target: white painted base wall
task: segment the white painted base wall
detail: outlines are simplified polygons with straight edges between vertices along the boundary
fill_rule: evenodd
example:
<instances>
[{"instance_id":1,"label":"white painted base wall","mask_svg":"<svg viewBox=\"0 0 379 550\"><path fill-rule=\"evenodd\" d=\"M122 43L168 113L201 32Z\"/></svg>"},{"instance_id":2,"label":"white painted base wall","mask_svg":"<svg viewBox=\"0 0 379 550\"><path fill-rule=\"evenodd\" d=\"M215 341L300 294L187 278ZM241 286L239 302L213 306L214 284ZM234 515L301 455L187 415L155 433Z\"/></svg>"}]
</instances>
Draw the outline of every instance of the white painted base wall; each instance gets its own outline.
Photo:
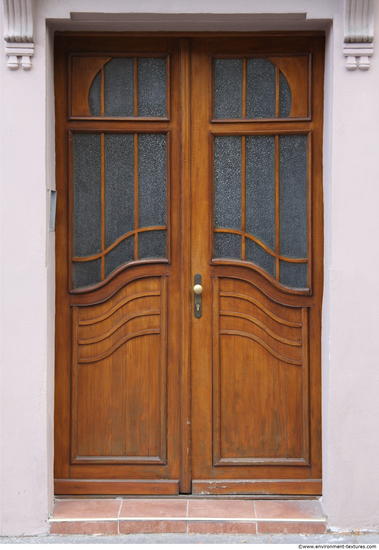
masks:
<instances>
[{"instance_id":1,"label":"white painted base wall","mask_svg":"<svg viewBox=\"0 0 379 550\"><path fill-rule=\"evenodd\" d=\"M331 528L338 530L379 530L379 297L378 286L379 258L378 249L379 225L379 50L373 54L370 71L346 71L343 53L343 0L195 0L107 0L37 0L35 14L35 53L30 71L7 69L4 44L1 39L0 71L1 83L1 447L1 535L44 534L53 499L54 282L54 233L48 233L48 189L54 188L54 115L52 35L54 29L139 30L288 30L327 29L325 89L324 178L325 226L325 290L323 312L323 459L324 474L323 503ZM96 17L80 16L81 13L101 13L105 8L107 12L130 14L122 23L93 21ZM256 14L283 14L270 21ZM379 34L379 13L377 9L376 28ZM70 12L75 12L75 22L70 21Z\"/></svg>"}]
</instances>

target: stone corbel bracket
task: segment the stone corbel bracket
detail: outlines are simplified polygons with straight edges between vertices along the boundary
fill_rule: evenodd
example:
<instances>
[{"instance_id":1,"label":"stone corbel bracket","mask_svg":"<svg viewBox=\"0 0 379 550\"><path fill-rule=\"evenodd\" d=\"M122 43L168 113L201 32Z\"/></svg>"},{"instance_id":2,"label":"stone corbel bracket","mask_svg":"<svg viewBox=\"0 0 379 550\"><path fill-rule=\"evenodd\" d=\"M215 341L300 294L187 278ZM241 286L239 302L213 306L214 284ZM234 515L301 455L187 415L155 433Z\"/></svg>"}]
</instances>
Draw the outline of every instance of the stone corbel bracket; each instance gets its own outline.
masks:
<instances>
[{"instance_id":1,"label":"stone corbel bracket","mask_svg":"<svg viewBox=\"0 0 379 550\"><path fill-rule=\"evenodd\" d=\"M362 70L368 70L370 66L370 58L373 54L374 26L374 4L375 0L344 0L344 54L346 57L346 68L349 70L354 70L358 67Z\"/></svg>"},{"instance_id":2,"label":"stone corbel bracket","mask_svg":"<svg viewBox=\"0 0 379 550\"><path fill-rule=\"evenodd\" d=\"M33 0L3 0L4 20L4 39L6 43L5 53L9 58L7 64L10 69L14 70L18 69L20 62L24 70L32 69L31 58L34 54Z\"/></svg>"}]
</instances>

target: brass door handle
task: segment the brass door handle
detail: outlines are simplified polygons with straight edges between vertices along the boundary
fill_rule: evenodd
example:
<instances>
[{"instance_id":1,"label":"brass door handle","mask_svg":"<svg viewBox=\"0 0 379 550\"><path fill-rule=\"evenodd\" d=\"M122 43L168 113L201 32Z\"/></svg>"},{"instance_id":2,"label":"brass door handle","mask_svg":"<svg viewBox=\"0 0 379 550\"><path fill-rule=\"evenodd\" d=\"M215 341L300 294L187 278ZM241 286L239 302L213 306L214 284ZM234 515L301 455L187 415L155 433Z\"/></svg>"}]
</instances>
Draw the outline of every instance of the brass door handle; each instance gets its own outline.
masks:
<instances>
[{"instance_id":1,"label":"brass door handle","mask_svg":"<svg viewBox=\"0 0 379 550\"><path fill-rule=\"evenodd\" d=\"M200 274L196 274L194 277L194 285L193 289L194 295L194 314L196 318L200 318L202 314L202 299L201 294L202 296L203 288L201 284L202 280L202 279Z\"/></svg>"}]
</instances>

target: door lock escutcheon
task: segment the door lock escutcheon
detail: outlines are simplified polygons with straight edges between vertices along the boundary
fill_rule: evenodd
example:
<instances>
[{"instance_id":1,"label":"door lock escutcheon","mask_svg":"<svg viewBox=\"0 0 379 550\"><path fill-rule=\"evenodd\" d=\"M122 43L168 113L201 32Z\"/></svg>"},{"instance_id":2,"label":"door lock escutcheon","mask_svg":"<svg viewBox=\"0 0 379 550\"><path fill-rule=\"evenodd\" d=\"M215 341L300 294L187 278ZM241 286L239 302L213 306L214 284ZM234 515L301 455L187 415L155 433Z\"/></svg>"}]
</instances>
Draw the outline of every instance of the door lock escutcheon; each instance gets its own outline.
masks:
<instances>
[{"instance_id":1,"label":"door lock escutcheon","mask_svg":"<svg viewBox=\"0 0 379 550\"><path fill-rule=\"evenodd\" d=\"M194 314L196 318L200 318L202 314L202 296L203 288L201 284L202 280L202 278L200 274L195 274L194 279L194 285L193 289L194 295Z\"/></svg>"}]
</instances>

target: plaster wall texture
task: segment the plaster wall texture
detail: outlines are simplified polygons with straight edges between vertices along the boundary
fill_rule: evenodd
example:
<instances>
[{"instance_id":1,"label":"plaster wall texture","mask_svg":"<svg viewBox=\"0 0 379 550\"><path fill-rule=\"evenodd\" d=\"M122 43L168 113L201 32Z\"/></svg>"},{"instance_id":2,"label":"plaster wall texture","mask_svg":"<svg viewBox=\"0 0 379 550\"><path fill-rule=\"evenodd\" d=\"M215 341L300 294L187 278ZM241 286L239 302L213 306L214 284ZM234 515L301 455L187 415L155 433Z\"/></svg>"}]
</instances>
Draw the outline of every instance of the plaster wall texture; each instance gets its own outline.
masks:
<instances>
[{"instance_id":1,"label":"plaster wall texture","mask_svg":"<svg viewBox=\"0 0 379 550\"><path fill-rule=\"evenodd\" d=\"M325 179L324 185L331 185L327 190L326 227L330 227L330 235L326 230L326 300L323 317L329 328L329 342L324 334L324 346L329 347L329 366L324 353L324 403L327 407L324 411L324 446L325 502L330 525L338 529L379 529L379 432L377 420L379 416L379 342L378 338L379 314L378 276L379 258L377 247L379 232L378 206L379 196L377 177L379 166L378 145L379 105L376 97L379 86L379 68L378 55L374 55L370 70L350 72L344 68L340 47L343 37L342 20L336 17L333 29L333 68L330 86L332 92L330 105L332 118L330 152L325 147L325 155L330 154L330 172ZM377 8L375 24L379 31L379 12Z\"/></svg>"},{"instance_id":2,"label":"plaster wall texture","mask_svg":"<svg viewBox=\"0 0 379 550\"><path fill-rule=\"evenodd\" d=\"M3 40L0 55L1 99L1 456L1 522L3 535L36 534L46 532L46 520L52 505L54 316L54 235L48 233L48 189L54 188L54 129L52 32L53 28L139 30L246 30L327 28L327 20L333 20L332 30L328 30L326 58L324 179L325 197L325 289L323 315L323 450L324 478L323 503L331 526L336 529L379 529L378 415L378 361L379 299L375 284L379 260L376 252L378 232L377 206L379 194L376 178L379 168L377 128L379 124L379 71L378 52L372 59L372 68L367 72L346 72L343 54L342 0L258 0L253 3L249 0L150 0L107 0L107 13L129 13L134 24L96 21L93 15L82 21L70 22L70 13L102 12L105 4L99 0L37 0L35 21L35 54L31 71L10 71L6 66ZM265 21L259 16L248 20L237 15L253 12L257 14L307 14L307 20ZM221 14L231 14L229 22ZM379 25L377 9L376 30Z\"/></svg>"}]
</instances>

